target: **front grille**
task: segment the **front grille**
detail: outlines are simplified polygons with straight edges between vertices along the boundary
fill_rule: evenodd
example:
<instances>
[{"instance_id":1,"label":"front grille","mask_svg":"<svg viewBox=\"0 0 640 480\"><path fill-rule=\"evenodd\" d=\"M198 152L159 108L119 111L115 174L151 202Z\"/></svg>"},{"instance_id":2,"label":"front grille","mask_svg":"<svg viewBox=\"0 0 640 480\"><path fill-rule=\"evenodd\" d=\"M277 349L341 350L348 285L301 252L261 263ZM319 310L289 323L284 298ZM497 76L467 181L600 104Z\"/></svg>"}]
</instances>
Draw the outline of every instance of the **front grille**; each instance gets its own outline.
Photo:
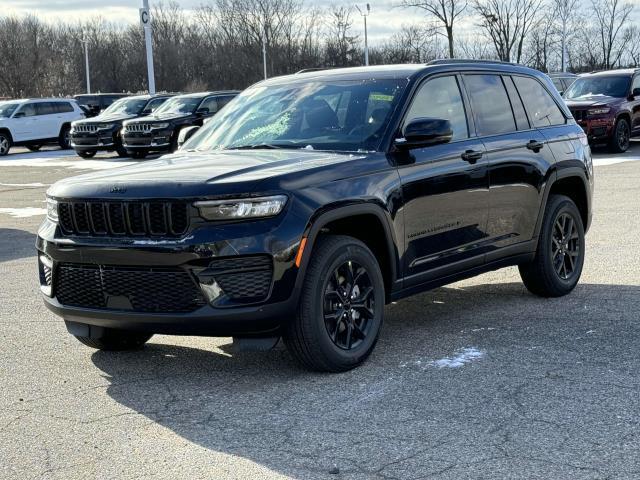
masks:
<instances>
[{"instance_id":1,"label":"front grille","mask_svg":"<svg viewBox=\"0 0 640 480\"><path fill-rule=\"evenodd\" d=\"M209 265L209 270L222 290L231 300L242 301L258 301L266 298L270 290L273 274L273 263L270 256L248 256L246 257L224 258L212 261Z\"/></svg>"},{"instance_id":2,"label":"front grille","mask_svg":"<svg viewBox=\"0 0 640 480\"><path fill-rule=\"evenodd\" d=\"M76 124L73 128L74 132L79 133L95 133L97 130L97 125L85 124Z\"/></svg>"},{"instance_id":3,"label":"front grille","mask_svg":"<svg viewBox=\"0 0 640 480\"><path fill-rule=\"evenodd\" d=\"M129 267L63 263L57 266L56 275L55 294L61 305L100 309L134 311L136 312L181 313L191 312L205 305L206 301L190 273L178 268L161 268Z\"/></svg>"},{"instance_id":4,"label":"front grille","mask_svg":"<svg viewBox=\"0 0 640 480\"><path fill-rule=\"evenodd\" d=\"M587 110L585 109L570 109L570 111L576 121L581 121L586 120L587 116Z\"/></svg>"},{"instance_id":5,"label":"front grille","mask_svg":"<svg viewBox=\"0 0 640 480\"><path fill-rule=\"evenodd\" d=\"M126 132L130 132L147 133L151 131L153 127L153 124L147 123L131 123L124 126Z\"/></svg>"},{"instance_id":6,"label":"front grille","mask_svg":"<svg viewBox=\"0 0 640 480\"><path fill-rule=\"evenodd\" d=\"M189 205L185 202L99 202L93 201L70 202L60 201L58 205L59 222L64 235L118 236L179 236L185 233L189 225Z\"/></svg>"}]
</instances>

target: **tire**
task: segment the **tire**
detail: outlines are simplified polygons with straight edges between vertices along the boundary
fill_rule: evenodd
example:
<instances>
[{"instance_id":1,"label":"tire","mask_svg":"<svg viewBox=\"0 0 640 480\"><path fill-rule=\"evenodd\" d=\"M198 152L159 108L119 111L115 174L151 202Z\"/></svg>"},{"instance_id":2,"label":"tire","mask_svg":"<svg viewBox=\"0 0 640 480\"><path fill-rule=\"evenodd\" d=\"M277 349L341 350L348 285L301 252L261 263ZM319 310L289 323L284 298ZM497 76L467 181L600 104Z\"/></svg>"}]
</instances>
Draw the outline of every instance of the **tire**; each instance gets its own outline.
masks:
<instances>
[{"instance_id":1,"label":"tire","mask_svg":"<svg viewBox=\"0 0 640 480\"><path fill-rule=\"evenodd\" d=\"M79 156L84 159L89 159L95 156L97 152L94 150L88 150L86 151L77 151L78 156Z\"/></svg>"},{"instance_id":2,"label":"tire","mask_svg":"<svg viewBox=\"0 0 640 480\"><path fill-rule=\"evenodd\" d=\"M31 151L32 152L36 152L40 150L42 146L43 145L27 145L27 149Z\"/></svg>"},{"instance_id":3,"label":"tire","mask_svg":"<svg viewBox=\"0 0 640 480\"><path fill-rule=\"evenodd\" d=\"M367 359L377 342L383 320L384 298L385 293L382 275L376 259L369 249L360 241L351 237L327 235L319 237L307 268L296 314L283 328L283 339L291 355L307 369L325 372L343 372L359 366ZM349 278L356 280L349 284Z\"/></svg>"},{"instance_id":4,"label":"tire","mask_svg":"<svg viewBox=\"0 0 640 480\"><path fill-rule=\"evenodd\" d=\"M118 156L118 157L123 158L129 157L129 155L125 148L120 146L116 148L116 152Z\"/></svg>"},{"instance_id":5,"label":"tire","mask_svg":"<svg viewBox=\"0 0 640 480\"><path fill-rule=\"evenodd\" d=\"M129 156L134 159L143 159L147 156L148 152L143 150L136 150L128 152Z\"/></svg>"},{"instance_id":6,"label":"tire","mask_svg":"<svg viewBox=\"0 0 640 480\"><path fill-rule=\"evenodd\" d=\"M0 156L4 156L8 154L10 150L12 145L12 141L10 136L6 133L4 132L0 132Z\"/></svg>"},{"instance_id":7,"label":"tire","mask_svg":"<svg viewBox=\"0 0 640 480\"><path fill-rule=\"evenodd\" d=\"M533 261L519 266L520 275L527 289L533 294L544 297L559 297L570 293L575 287L579 280L583 267L585 252L585 234L581 216L574 202L568 197L561 195L550 195L546 208L535 257Z\"/></svg>"},{"instance_id":8,"label":"tire","mask_svg":"<svg viewBox=\"0 0 640 480\"><path fill-rule=\"evenodd\" d=\"M70 130L71 129L69 125L64 125L61 130L60 133L58 142L59 146L62 150L66 150L71 149Z\"/></svg>"},{"instance_id":9,"label":"tire","mask_svg":"<svg viewBox=\"0 0 640 480\"><path fill-rule=\"evenodd\" d=\"M631 132L628 120L624 118L619 118L615 125L612 136L609 142L609 148L612 153L622 153L629 149Z\"/></svg>"},{"instance_id":10,"label":"tire","mask_svg":"<svg viewBox=\"0 0 640 480\"><path fill-rule=\"evenodd\" d=\"M105 328L102 336L98 338L87 337L74 335L82 344L95 349L109 351L118 351L133 350L141 348L153 335L153 334Z\"/></svg>"}]
</instances>

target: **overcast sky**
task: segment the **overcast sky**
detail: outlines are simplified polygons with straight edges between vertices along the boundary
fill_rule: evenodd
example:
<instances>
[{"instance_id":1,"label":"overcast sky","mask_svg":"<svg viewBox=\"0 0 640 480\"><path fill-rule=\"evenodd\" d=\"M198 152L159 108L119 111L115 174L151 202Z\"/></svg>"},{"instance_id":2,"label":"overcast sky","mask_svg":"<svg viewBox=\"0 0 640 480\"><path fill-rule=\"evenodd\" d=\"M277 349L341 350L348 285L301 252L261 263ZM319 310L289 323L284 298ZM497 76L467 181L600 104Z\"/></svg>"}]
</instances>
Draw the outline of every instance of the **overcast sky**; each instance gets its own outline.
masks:
<instances>
[{"instance_id":1,"label":"overcast sky","mask_svg":"<svg viewBox=\"0 0 640 480\"><path fill-rule=\"evenodd\" d=\"M87 17L99 15L110 21L138 23L138 9L142 4L142 0L0 0L2 7L0 14L34 14L40 18L54 22L59 20L70 21L86 19ZM399 8L400 0L369 0L372 10L371 14L368 19L368 28L370 43L375 44L385 40L404 24L414 24L427 19L420 10ZM475 22L472 17L466 17L457 25L456 32L459 36L472 29ZM354 1L335 0L330 2L318 0L305 0L306 4L314 4L323 6L334 5L355 5ZM203 3L213 3L208 0L179 0L180 5L186 10L192 9ZM363 25L361 17L354 17L354 34L360 34L363 38ZM636 5L634 15L635 22L640 21L640 0L628 0ZM154 0L149 0L151 5L158 2ZM364 6L367 0L363 0L360 5ZM590 0L581 0L586 3Z\"/></svg>"}]
</instances>

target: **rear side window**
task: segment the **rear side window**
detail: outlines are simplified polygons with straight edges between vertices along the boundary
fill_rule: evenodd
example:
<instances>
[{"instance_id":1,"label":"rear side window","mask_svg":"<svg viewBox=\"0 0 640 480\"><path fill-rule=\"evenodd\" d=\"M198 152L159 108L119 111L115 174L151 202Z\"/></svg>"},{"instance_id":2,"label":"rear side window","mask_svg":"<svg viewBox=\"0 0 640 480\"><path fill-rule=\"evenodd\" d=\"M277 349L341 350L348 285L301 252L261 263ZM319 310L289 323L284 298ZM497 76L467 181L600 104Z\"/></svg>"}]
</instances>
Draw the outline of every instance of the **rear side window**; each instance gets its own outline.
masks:
<instances>
[{"instance_id":1,"label":"rear side window","mask_svg":"<svg viewBox=\"0 0 640 480\"><path fill-rule=\"evenodd\" d=\"M509 133L516 130L516 125L514 116L509 99L502 80L500 76L496 75L466 75L464 79L469 95L474 112L477 134L481 136Z\"/></svg>"},{"instance_id":2,"label":"rear side window","mask_svg":"<svg viewBox=\"0 0 640 480\"><path fill-rule=\"evenodd\" d=\"M526 77L514 76L513 79L527 110L534 127L544 127L554 125L560 125L566 122L565 116L546 89L535 79Z\"/></svg>"},{"instance_id":3,"label":"rear side window","mask_svg":"<svg viewBox=\"0 0 640 480\"><path fill-rule=\"evenodd\" d=\"M35 104L35 108L37 116L38 115L46 115L53 114L57 113L56 108L56 104L53 102L40 102Z\"/></svg>"},{"instance_id":4,"label":"rear side window","mask_svg":"<svg viewBox=\"0 0 640 480\"><path fill-rule=\"evenodd\" d=\"M465 111L459 87L455 76L444 76L429 80L423 84L415 95L405 119L405 124L416 118L427 117L449 120L451 122L453 133L453 140L468 138L468 129Z\"/></svg>"},{"instance_id":5,"label":"rear side window","mask_svg":"<svg viewBox=\"0 0 640 480\"><path fill-rule=\"evenodd\" d=\"M73 112L74 110L73 106L68 102L57 102L52 104L54 108L53 107L54 112L61 113L66 113Z\"/></svg>"}]
</instances>

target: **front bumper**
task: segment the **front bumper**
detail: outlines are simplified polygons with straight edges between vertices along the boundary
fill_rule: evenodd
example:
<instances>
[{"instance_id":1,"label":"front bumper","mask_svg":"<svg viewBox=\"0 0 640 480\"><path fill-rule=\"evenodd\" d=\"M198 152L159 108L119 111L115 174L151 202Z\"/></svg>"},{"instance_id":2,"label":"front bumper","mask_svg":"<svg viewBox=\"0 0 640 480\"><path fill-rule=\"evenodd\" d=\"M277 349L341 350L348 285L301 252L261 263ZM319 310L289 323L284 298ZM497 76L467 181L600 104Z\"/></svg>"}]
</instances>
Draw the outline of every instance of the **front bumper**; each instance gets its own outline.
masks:
<instances>
[{"instance_id":1,"label":"front bumper","mask_svg":"<svg viewBox=\"0 0 640 480\"><path fill-rule=\"evenodd\" d=\"M168 151L171 146L172 133L169 131L153 131L149 133L141 132L124 132L122 136L122 141L123 145L127 150Z\"/></svg>"},{"instance_id":2,"label":"front bumper","mask_svg":"<svg viewBox=\"0 0 640 480\"><path fill-rule=\"evenodd\" d=\"M47 307L66 321L97 326L167 334L221 336L260 335L274 333L295 310L300 287L298 283L298 269L293 262L305 224L284 227L285 219L276 217L271 219L221 226L207 225L191 231L180 239L150 239L66 238L61 235L58 226L46 219L40 228L36 243L39 256L48 261L50 270L44 276L41 263L40 282L44 300ZM64 265L131 269L135 268L170 269L188 273L202 293L205 302L192 310L183 312L143 311L133 310L134 300L127 306L109 303L112 297L105 291L99 293L107 297L107 305L100 308L63 304L60 300L57 269ZM259 301L241 301L229 297L224 290L212 293L212 285L206 272L212 262L224 259L251 258L256 256L269 257L273 262L271 282L267 296ZM96 294L88 282L84 294Z\"/></svg>"},{"instance_id":3,"label":"front bumper","mask_svg":"<svg viewBox=\"0 0 640 480\"><path fill-rule=\"evenodd\" d=\"M70 135L71 146L77 151L86 151L113 150L119 147L119 141L117 131L102 130L104 131L92 132L72 132Z\"/></svg>"},{"instance_id":4,"label":"front bumper","mask_svg":"<svg viewBox=\"0 0 640 480\"><path fill-rule=\"evenodd\" d=\"M615 124L615 119L610 117L601 117L597 118L588 118L576 121L587 135L588 140L592 143L596 143L608 141L611 137L613 133L613 128Z\"/></svg>"}]
</instances>

